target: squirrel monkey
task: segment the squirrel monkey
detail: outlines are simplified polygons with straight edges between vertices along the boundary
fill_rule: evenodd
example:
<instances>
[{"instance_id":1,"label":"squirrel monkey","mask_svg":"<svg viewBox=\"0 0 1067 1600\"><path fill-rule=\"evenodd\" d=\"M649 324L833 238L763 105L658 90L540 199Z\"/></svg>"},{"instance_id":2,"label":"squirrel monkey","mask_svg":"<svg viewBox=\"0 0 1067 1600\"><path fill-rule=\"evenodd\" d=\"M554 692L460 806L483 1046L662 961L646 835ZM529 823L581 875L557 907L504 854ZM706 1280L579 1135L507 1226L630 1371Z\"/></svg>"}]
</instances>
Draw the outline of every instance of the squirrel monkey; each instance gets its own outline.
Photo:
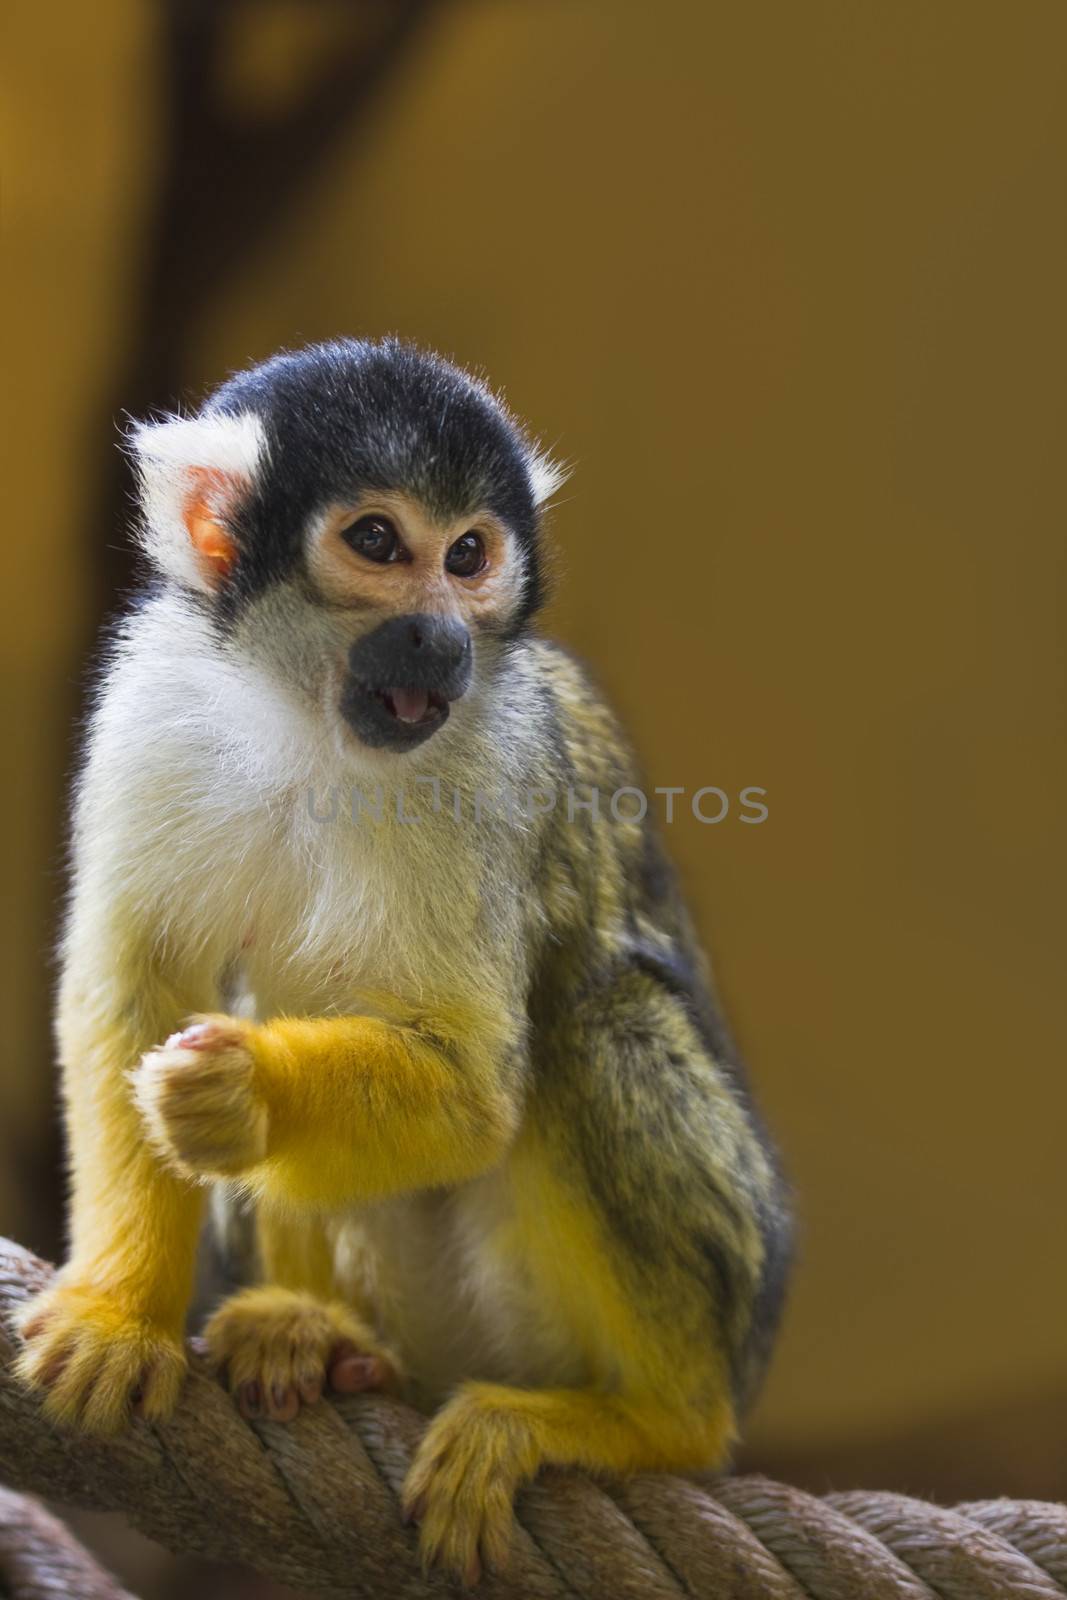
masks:
<instances>
[{"instance_id":1,"label":"squirrel monkey","mask_svg":"<svg viewBox=\"0 0 1067 1600\"><path fill-rule=\"evenodd\" d=\"M341 341L280 355L227 381L195 416L143 423L132 434L142 501L141 539L155 576L111 642L78 786L58 1017L72 1185L69 1261L23 1312L21 1370L56 1420L98 1433L170 1413L182 1385L184 1328L207 1189L252 1212L258 1280L216 1309L205 1330L210 1356L246 1416L288 1420L325 1390L396 1389L433 1415L404 1489L425 1558L468 1581L507 1558L514 1489L547 1462L612 1473L721 1466L768 1359L787 1273L791 1224L786 1192L658 839L648 821L608 816L595 800L634 783L632 757L614 719L573 659L532 630L542 592L539 519L562 476L481 382L406 343ZM322 796L404 789L410 813L391 803L324 817ZM510 812L480 802L502 793L567 797Z\"/></svg>"}]
</instances>

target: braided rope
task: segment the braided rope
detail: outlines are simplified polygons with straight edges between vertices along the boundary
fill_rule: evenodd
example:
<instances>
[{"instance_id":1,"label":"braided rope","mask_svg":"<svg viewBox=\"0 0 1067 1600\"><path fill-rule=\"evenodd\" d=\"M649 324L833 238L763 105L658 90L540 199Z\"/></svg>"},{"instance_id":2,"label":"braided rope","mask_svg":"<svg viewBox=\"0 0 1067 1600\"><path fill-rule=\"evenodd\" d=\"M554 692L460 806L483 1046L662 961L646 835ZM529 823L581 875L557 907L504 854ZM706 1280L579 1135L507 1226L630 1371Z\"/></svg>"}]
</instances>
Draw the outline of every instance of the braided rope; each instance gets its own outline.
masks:
<instances>
[{"instance_id":1,"label":"braided rope","mask_svg":"<svg viewBox=\"0 0 1067 1600\"><path fill-rule=\"evenodd\" d=\"M0 1595L15 1600L134 1600L109 1574L105 1572L54 1515L32 1498L0 1488Z\"/></svg>"},{"instance_id":2,"label":"braided rope","mask_svg":"<svg viewBox=\"0 0 1067 1600\"><path fill-rule=\"evenodd\" d=\"M699 1600L1063 1600L1067 1593L1067 1507L1037 1502L986 1501L946 1510L899 1494L855 1492L818 1497L756 1476L723 1480L644 1476L602 1486L577 1473L546 1471L517 1500L518 1530L507 1575L486 1575L478 1591L484 1600L677 1600L680 1595ZM351 1397L304 1411L291 1424L245 1423L221 1388L193 1364L177 1413L163 1426L136 1422L117 1440L91 1440L59 1432L43 1419L37 1401L12 1380L7 1370L16 1344L0 1320L0 1477L18 1487L91 1508L121 1511L133 1525L168 1548L248 1565L297 1588L350 1600L418 1600L455 1593L442 1574L422 1575L414 1535L398 1516L398 1493L425 1423L413 1411L382 1396ZM16 1245L0 1241L0 1315L42 1286L52 1270Z\"/></svg>"}]
</instances>

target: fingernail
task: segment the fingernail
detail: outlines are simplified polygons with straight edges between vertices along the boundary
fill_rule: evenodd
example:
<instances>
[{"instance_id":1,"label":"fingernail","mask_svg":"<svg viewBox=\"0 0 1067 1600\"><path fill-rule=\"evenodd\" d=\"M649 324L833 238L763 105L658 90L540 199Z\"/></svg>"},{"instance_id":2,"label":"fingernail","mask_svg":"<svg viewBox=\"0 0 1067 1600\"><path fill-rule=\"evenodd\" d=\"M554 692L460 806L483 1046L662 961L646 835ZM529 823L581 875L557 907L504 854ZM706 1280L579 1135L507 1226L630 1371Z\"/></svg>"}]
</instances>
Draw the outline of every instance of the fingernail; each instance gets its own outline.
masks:
<instances>
[{"instance_id":1,"label":"fingernail","mask_svg":"<svg viewBox=\"0 0 1067 1600\"><path fill-rule=\"evenodd\" d=\"M261 1408L261 1401L262 1397L259 1383L253 1381L244 1386L244 1400L246 1408L250 1415L258 1415Z\"/></svg>"}]
</instances>

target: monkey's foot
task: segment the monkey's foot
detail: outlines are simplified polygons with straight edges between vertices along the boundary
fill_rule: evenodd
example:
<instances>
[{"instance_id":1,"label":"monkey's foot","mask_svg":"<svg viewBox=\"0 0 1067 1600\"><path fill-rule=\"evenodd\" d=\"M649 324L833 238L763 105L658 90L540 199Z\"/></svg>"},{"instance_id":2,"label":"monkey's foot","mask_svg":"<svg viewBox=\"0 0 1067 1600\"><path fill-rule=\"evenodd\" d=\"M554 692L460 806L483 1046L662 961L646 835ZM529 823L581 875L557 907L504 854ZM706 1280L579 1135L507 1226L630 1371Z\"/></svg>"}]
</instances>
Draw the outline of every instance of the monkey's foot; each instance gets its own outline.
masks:
<instances>
[{"instance_id":1,"label":"monkey's foot","mask_svg":"<svg viewBox=\"0 0 1067 1600\"><path fill-rule=\"evenodd\" d=\"M204 1331L211 1365L225 1380L243 1415L250 1419L261 1416L280 1422L292 1421L303 1405L315 1405L327 1384L338 1394L375 1390L400 1391L399 1363L370 1333L355 1313L341 1303L320 1301L313 1296L270 1286L243 1290L225 1301L209 1320Z\"/></svg>"},{"instance_id":2,"label":"monkey's foot","mask_svg":"<svg viewBox=\"0 0 1067 1600\"><path fill-rule=\"evenodd\" d=\"M198 1017L161 1046L146 1053L132 1075L134 1095L153 1145L182 1175L200 1178L238 1175L264 1158L267 1145L267 1109L255 1090L255 1063L251 1047L255 1025L224 1016Z\"/></svg>"},{"instance_id":3,"label":"monkey's foot","mask_svg":"<svg viewBox=\"0 0 1067 1600\"><path fill-rule=\"evenodd\" d=\"M51 1419L97 1434L115 1433L135 1414L155 1421L169 1416L176 1404L187 1364L180 1340L150 1318L90 1286L60 1280L22 1307L15 1322L25 1345L15 1364L16 1374L30 1387L44 1392L43 1408Z\"/></svg>"},{"instance_id":4,"label":"monkey's foot","mask_svg":"<svg viewBox=\"0 0 1067 1600\"><path fill-rule=\"evenodd\" d=\"M437 1414L422 1442L405 1482L403 1497L405 1517L420 1524L420 1551L425 1569L438 1564L467 1586L477 1582L484 1568L498 1573L507 1565L513 1525L513 1497L518 1484L535 1473L541 1459L530 1422L498 1402L498 1392L488 1385L468 1384Z\"/></svg>"}]
</instances>

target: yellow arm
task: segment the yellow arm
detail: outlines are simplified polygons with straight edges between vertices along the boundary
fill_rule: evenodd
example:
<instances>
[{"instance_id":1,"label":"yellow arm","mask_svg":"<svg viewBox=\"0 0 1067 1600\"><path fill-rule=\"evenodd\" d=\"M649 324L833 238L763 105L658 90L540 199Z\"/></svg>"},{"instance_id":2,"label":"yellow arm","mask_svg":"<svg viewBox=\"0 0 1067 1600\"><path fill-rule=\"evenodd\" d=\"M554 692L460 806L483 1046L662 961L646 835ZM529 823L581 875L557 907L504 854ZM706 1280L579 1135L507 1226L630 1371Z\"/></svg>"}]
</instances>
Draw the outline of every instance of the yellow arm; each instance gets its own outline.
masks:
<instances>
[{"instance_id":1,"label":"yellow arm","mask_svg":"<svg viewBox=\"0 0 1067 1600\"><path fill-rule=\"evenodd\" d=\"M395 1192L455 1183L491 1166L510 1142L517 1124L518 1108L504 1081L502 1031L474 1011L460 1007L400 1015L395 1005L393 1018L355 1016L315 1019L280 1018L254 1029L249 1042L256 1062L255 1087L267 1109L267 1156L251 1176L255 1187L308 1203L330 1206Z\"/></svg>"},{"instance_id":2,"label":"yellow arm","mask_svg":"<svg viewBox=\"0 0 1067 1600\"><path fill-rule=\"evenodd\" d=\"M197 1178L231 1177L265 1200L329 1210L387 1194L452 1184L489 1169L507 1148L518 1124L517 1034L503 1005L495 1011L459 1004L415 1009L390 998L374 997L378 1014L307 1019L280 1017L260 1026L227 1017L204 1017L145 1059L137 1075L137 1099L154 1146L179 1172Z\"/></svg>"}]
</instances>

